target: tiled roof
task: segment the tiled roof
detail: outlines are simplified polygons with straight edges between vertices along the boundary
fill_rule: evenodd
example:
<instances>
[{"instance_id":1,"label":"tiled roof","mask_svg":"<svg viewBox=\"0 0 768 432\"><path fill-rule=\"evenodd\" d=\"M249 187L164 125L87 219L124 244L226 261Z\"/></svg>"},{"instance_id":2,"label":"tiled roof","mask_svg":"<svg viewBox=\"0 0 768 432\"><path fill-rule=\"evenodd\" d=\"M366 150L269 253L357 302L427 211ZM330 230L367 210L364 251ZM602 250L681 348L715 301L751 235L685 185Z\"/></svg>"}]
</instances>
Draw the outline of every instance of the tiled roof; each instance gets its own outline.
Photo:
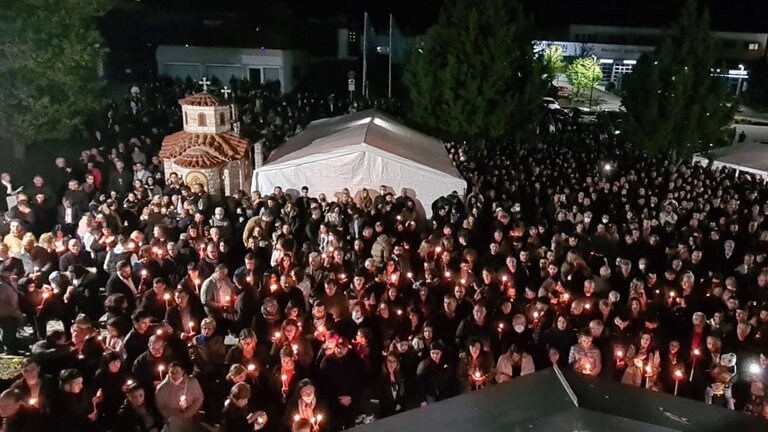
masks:
<instances>
[{"instance_id":1,"label":"tiled roof","mask_svg":"<svg viewBox=\"0 0 768 432\"><path fill-rule=\"evenodd\" d=\"M216 97L206 92L201 92L185 98L179 100L179 104L182 105L204 107L216 107L228 105Z\"/></svg>"},{"instance_id":2,"label":"tiled roof","mask_svg":"<svg viewBox=\"0 0 768 432\"><path fill-rule=\"evenodd\" d=\"M187 168L197 168L201 169L217 167L230 161L242 159L246 154L248 147L248 141L231 133L207 134L190 133L185 131L180 131L164 138L159 155L162 159L171 159L174 164Z\"/></svg>"}]
</instances>

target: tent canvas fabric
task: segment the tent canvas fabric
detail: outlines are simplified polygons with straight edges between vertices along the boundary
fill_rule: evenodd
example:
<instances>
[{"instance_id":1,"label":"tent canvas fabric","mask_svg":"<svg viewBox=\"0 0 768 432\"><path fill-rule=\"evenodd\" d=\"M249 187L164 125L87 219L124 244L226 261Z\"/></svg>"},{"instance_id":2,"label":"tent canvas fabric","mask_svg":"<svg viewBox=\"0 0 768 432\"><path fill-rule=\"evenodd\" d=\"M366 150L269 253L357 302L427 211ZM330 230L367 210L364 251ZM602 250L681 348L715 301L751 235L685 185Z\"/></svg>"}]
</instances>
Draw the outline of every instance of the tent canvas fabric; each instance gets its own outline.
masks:
<instances>
[{"instance_id":1,"label":"tent canvas fabric","mask_svg":"<svg viewBox=\"0 0 768 432\"><path fill-rule=\"evenodd\" d=\"M669 432L764 431L768 430L768 422L760 418L691 400L622 384L610 380L585 376L569 370L559 377L555 369L550 368L475 392L466 394L357 427L352 432L383 432L419 430L423 432L463 432L467 431L502 432L526 431L549 432L577 431L582 432Z\"/></svg>"},{"instance_id":2,"label":"tent canvas fabric","mask_svg":"<svg viewBox=\"0 0 768 432\"><path fill-rule=\"evenodd\" d=\"M440 141L401 124L389 116L377 110L368 110L342 116L314 121L303 131L274 150L263 166L254 172L252 190L270 193L277 185L286 190L297 190L306 185L313 195L323 193L330 198L335 197L345 186L356 196L362 188L370 188L372 197L376 194L380 185L384 185L397 196L404 187L408 190L408 195L422 205L427 215L431 213L430 205L435 200L456 190L462 196L466 191L466 183L452 163L443 145Z\"/></svg>"},{"instance_id":3,"label":"tent canvas fabric","mask_svg":"<svg viewBox=\"0 0 768 432\"><path fill-rule=\"evenodd\" d=\"M738 170L768 178L768 145L758 143L744 142L712 151L711 154L713 160L712 167L715 169L725 166ZM709 160L702 155L696 155L692 158L694 163L699 163L705 166L709 165Z\"/></svg>"}]
</instances>

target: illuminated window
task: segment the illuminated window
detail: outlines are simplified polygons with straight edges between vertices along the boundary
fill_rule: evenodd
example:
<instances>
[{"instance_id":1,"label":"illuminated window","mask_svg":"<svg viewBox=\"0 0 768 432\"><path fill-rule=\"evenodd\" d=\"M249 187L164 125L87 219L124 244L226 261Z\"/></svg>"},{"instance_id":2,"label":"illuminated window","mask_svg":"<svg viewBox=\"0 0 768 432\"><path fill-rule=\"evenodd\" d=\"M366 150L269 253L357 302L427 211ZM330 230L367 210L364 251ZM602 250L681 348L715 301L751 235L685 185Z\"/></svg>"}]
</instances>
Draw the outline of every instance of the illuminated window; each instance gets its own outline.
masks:
<instances>
[{"instance_id":1,"label":"illuminated window","mask_svg":"<svg viewBox=\"0 0 768 432\"><path fill-rule=\"evenodd\" d=\"M753 51L758 50L759 48L759 43L755 43L757 42L753 43L748 43L748 50Z\"/></svg>"}]
</instances>

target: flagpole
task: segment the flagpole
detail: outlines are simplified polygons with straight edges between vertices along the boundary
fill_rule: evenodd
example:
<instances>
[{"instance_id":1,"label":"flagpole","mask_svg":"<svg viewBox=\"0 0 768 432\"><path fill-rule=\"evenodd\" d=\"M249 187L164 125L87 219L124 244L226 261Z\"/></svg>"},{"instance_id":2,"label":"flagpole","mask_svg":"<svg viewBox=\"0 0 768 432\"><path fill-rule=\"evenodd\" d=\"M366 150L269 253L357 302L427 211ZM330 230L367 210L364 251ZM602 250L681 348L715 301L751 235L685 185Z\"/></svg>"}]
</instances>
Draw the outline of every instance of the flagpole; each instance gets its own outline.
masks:
<instances>
[{"instance_id":1,"label":"flagpole","mask_svg":"<svg viewBox=\"0 0 768 432\"><path fill-rule=\"evenodd\" d=\"M391 99L392 97L392 65L393 49L392 51L393 45L393 16L390 12L389 28L390 26L389 37L389 45L388 68L388 98Z\"/></svg>"},{"instance_id":2,"label":"flagpole","mask_svg":"<svg viewBox=\"0 0 768 432\"><path fill-rule=\"evenodd\" d=\"M363 55L362 78L362 88L363 96L367 98L368 94L367 77L367 70L368 32L368 16L367 12L364 12L364 21L363 44Z\"/></svg>"}]
</instances>

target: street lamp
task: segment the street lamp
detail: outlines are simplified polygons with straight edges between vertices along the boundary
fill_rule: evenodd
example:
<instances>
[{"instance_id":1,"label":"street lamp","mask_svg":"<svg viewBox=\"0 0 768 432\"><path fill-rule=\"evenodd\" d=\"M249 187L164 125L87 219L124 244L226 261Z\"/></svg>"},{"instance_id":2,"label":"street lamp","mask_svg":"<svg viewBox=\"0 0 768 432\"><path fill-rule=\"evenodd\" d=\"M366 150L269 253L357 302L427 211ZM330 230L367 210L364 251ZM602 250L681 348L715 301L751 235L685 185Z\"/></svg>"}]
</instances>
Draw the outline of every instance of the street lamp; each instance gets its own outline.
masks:
<instances>
[{"instance_id":1,"label":"street lamp","mask_svg":"<svg viewBox=\"0 0 768 432\"><path fill-rule=\"evenodd\" d=\"M742 81L744 74L745 68L743 64L739 64L739 72L740 70L737 87L736 95L737 99L739 95L742 87Z\"/></svg>"}]
</instances>

